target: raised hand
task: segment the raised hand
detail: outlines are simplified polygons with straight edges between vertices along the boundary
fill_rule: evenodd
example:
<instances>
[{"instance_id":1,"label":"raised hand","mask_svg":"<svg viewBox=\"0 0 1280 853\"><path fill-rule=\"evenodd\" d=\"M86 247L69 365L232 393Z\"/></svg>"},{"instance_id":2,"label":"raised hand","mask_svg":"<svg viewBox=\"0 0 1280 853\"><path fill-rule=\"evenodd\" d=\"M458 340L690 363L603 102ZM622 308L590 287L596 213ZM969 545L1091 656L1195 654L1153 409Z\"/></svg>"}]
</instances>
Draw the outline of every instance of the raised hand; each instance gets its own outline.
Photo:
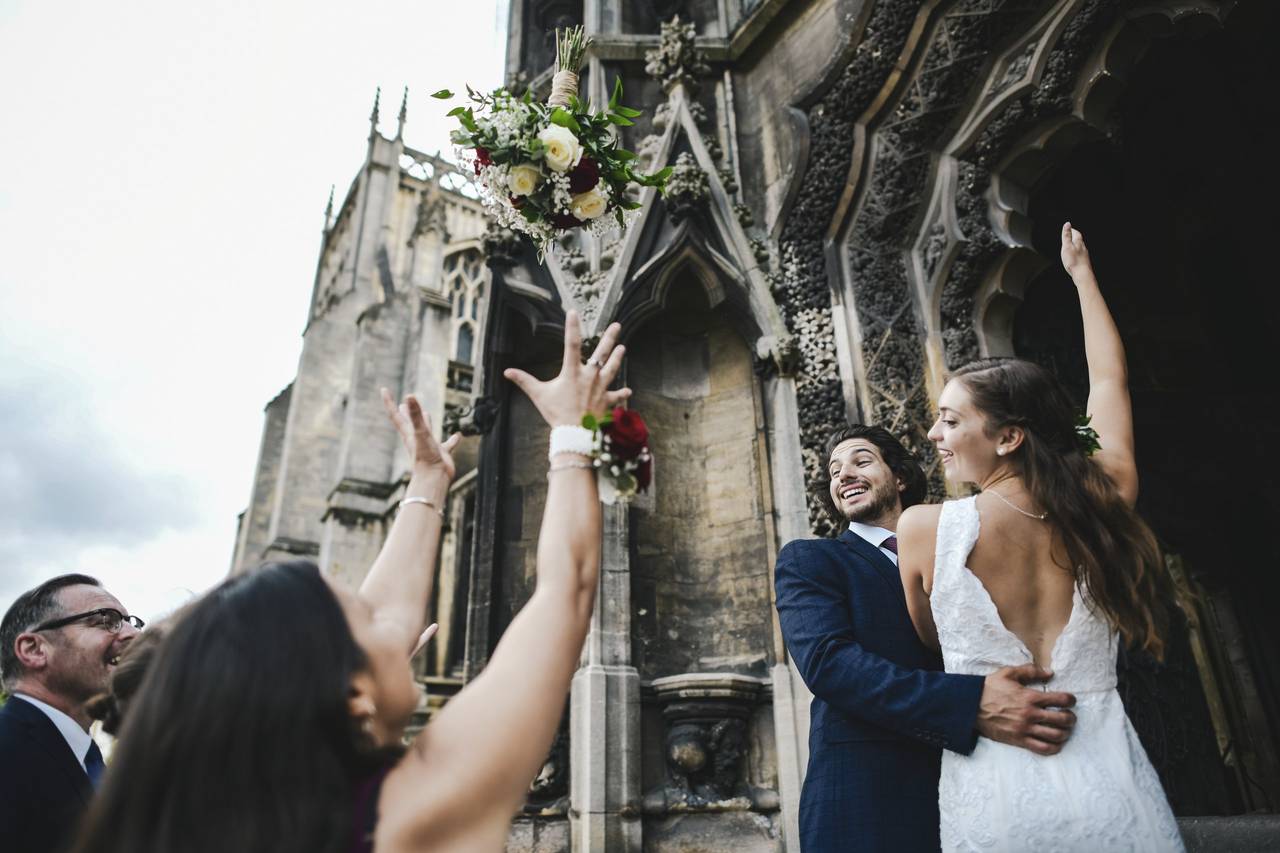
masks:
<instances>
[{"instance_id":1,"label":"raised hand","mask_svg":"<svg viewBox=\"0 0 1280 853\"><path fill-rule=\"evenodd\" d=\"M603 334L592 357L584 365L581 360L582 335L577 311L569 311L566 317L562 368L558 376L549 381L541 381L524 371L510 367L504 371L504 377L516 384L531 400L549 426L580 425L584 413L600 414L627 399L631 394L629 387L611 391L607 389L620 370L626 347L616 344L621 328L619 323L612 323Z\"/></svg>"},{"instance_id":2,"label":"raised hand","mask_svg":"<svg viewBox=\"0 0 1280 853\"><path fill-rule=\"evenodd\" d=\"M1063 226L1061 234L1061 242L1060 257L1065 270L1074 280L1080 275L1092 272L1090 257L1081 232L1073 228L1067 221Z\"/></svg>"},{"instance_id":3,"label":"raised hand","mask_svg":"<svg viewBox=\"0 0 1280 853\"><path fill-rule=\"evenodd\" d=\"M381 392L383 404L389 418L399 433L415 470L421 469L443 474L451 481L457 472L451 454L462 436L457 432L443 444L438 443L431 430L429 420L416 396L412 394L406 395L403 402L397 407L388 389L382 387Z\"/></svg>"}]
</instances>

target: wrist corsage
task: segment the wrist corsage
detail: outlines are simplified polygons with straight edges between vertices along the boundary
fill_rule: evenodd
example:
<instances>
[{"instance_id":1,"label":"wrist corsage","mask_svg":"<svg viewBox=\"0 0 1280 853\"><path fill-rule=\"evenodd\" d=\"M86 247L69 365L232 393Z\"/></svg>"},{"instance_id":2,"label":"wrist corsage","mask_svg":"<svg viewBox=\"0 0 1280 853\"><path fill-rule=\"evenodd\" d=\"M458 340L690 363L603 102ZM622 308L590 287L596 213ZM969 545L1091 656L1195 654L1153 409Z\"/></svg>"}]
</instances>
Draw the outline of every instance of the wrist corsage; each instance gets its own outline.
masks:
<instances>
[{"instance_id":1,"label":"wrist corsage","mask_svg":"<svg viewBox=\"0 0 1280 853\"><path fill-rule=\"evenodd\" d=\"M652 480L653 457L648 445L649 432L643 418L634 411L616 406L611 412L599 417L592 414L585 415L581 423L584 428L592 431L594 439L592 457L597 473L597 483L601 501L609 505L619 502L626 503L639 492L647 492Z\"/></svg>"}]
</instances>

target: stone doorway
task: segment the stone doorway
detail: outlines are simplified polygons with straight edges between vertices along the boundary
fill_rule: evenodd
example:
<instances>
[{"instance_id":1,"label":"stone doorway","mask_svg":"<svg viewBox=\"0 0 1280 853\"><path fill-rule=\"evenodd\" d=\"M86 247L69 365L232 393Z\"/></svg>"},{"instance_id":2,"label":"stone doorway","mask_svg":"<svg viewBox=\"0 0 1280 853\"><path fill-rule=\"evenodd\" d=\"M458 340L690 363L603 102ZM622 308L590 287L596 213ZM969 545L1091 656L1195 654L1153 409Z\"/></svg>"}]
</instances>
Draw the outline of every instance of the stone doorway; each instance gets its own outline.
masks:
<instances>
[{"instance_id":1,"label":"stone doorway","mask_svg":"<svg viewBox=\"0 0 1280 853\"><path fill-rule=\"evenodd\" d=\"M1265 39L1280 25L1280 9L1273 3L1240 4L1222 29L1185 31L1155 43L1135 68L1115 112L1109 139L1081 144L1031 189L1032 246L1053 263L1029 283L1013 318L1012 341L1017 354L1042 362L1066 379L1082 402L1087 383L1078 308L1068 280L1057 263L1059 225L1068 218L1085 233L1106 295L1125 339L1130 367L1142 488L1140 507L1188 580L1182 602L1191 627L1165 667L1131 659L1123 661L1126 702L1178 814L1227 814L1280 808L1275 748L1280 710L1280 621L1274 617L1280 548L1270 532L1280 511L1275 468L1267 461L1280 440L1280 425L1268 414L1275 388L1273 342L1280 338L1280 303L1273 266L1275 182L1271 165L1280 137L1272 86L1278 69Z\"/></svg>"}]
</instances>

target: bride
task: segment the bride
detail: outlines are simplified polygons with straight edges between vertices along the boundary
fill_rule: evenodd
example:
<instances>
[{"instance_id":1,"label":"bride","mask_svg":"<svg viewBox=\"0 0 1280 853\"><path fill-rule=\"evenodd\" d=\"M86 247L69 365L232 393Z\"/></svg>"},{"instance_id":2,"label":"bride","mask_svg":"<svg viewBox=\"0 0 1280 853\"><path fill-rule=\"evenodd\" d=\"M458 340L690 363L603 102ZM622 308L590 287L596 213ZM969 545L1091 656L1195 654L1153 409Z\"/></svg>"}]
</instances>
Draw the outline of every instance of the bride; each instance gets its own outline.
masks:
<instances>
[{"instance_id":1,"label":"bride","mask_svg":"<svg viewBox=\"0 0 1280 853\"><path fill-rule=\"evenodd\" d=\"M1123 345L1094 276L1082 235L1067 223L1062 230L1061 259L1080 296L1089 374L1089 408L1099 450L1077 423L1071 399L1054 376L1036 364L1018 359L982 359L956 370L940 395L938 420L929 432L951 483L977 484L978 496L907 509L898 524L901 575L912 620L924 641L941 648L947 672L985 675L1009 663L1033 663L1054 673L1050 686L1077 695L1075 734L1057 756L1043 756L982 738L972 755L944 752L939 792L942 847L946 850L1183 850L1177 826L1154 771L1124 711L1116 686L1115 661L1120 640L1160 657L1163 653L1162 558L1154 535L1132 508L1139 488Z\"/></svg>"}]
</instances>

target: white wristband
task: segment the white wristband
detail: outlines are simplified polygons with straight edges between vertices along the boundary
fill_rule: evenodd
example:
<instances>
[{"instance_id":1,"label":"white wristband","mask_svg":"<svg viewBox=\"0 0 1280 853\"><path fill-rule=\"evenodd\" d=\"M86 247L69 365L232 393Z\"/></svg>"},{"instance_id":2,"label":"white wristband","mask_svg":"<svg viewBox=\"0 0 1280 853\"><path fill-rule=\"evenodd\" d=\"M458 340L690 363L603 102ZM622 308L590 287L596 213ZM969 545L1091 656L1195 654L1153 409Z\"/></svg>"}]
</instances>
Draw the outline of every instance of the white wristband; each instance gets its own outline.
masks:
<instances>
[{"instance_id":1,"label":"white wristband","mask_svg":"<svg viewBox=\"0 0 1280 853\"><path fill-rule=\"evenodd\" d=\"M553 427L550 434L550 441L548 455L549 460L562 453L573 453L589 456L594 452L594 432L583 427L574 425L559 425Z\"/></svg>"}]
</instances>

